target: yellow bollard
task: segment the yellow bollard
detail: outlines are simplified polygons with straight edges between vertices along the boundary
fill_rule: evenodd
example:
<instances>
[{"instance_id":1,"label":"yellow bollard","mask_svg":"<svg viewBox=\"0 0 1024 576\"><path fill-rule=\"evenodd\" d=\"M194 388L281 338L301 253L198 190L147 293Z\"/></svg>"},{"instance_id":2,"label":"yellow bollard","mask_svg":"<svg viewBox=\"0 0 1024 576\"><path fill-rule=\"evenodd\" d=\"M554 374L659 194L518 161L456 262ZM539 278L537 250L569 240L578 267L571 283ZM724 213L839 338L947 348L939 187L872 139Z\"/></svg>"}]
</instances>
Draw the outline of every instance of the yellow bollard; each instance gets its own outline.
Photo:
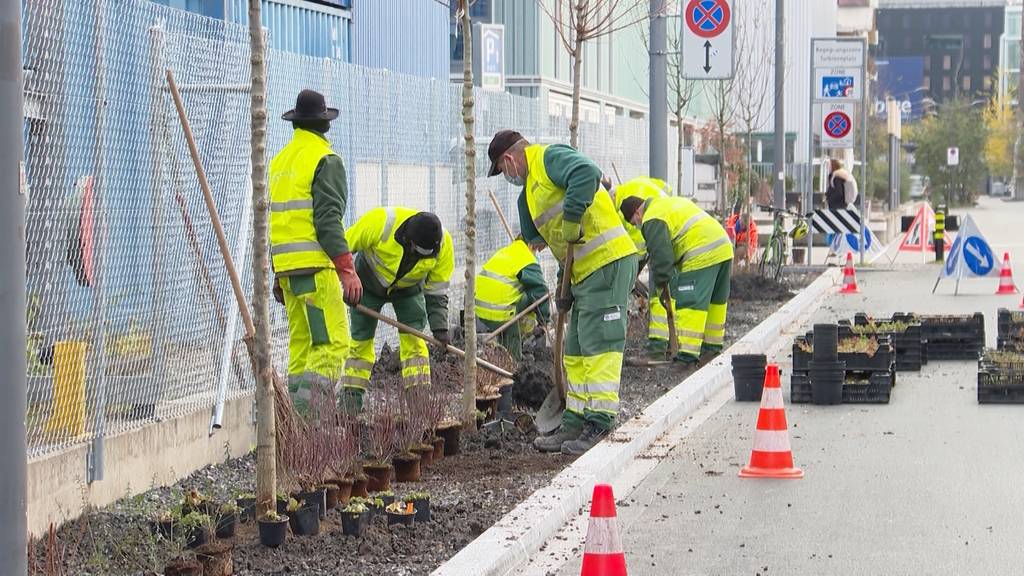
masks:
<instances>
[{"instance_id":1,"label":"yellow bollard","mask_svg":"<svg viewBox=\"0 0 1024 576\"><path fill-rule=\"evenodd\" d=\"M77 341L57 342L54 346L54 357L53 396L51 406L51 413L45 429L49 432L59 431L72 436L78 436L84 433L85 415L86 355L88 343Z\"/></svg>"}]
</instances>

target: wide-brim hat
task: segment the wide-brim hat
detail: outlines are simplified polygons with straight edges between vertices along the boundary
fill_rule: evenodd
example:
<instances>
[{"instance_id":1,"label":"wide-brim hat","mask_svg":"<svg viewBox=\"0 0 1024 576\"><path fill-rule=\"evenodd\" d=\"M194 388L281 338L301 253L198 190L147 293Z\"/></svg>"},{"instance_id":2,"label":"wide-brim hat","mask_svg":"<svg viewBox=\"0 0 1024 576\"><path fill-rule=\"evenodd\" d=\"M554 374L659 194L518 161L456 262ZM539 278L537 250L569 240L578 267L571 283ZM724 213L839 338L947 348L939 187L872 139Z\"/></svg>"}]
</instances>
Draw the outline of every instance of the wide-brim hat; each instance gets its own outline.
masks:
<instances>
[{"instance_id":1,"label":"wide-brim hat","mask_svg":"<svg viewBox=\"0 0 1024 576\"><path fill-rule=\"evenodd\" d=\"M331 121L337 118L339 114L339 110L335 108L327 108L324 96L318 92L308 89L304 89L298 94L294 108L284 113L281 118L287 121Z\"/></svg>"}]
</instances>

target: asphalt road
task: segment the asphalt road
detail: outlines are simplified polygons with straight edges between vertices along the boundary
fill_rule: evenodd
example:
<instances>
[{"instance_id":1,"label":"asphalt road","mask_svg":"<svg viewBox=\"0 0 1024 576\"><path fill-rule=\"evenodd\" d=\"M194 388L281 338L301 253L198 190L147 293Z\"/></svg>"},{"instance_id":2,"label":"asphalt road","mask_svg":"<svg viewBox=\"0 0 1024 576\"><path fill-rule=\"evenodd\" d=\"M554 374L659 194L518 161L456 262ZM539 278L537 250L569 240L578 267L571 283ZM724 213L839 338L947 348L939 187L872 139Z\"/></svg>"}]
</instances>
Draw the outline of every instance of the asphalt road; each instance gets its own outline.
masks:
<instances>
[{"instance_id":1,"label":"asphalt road","mask_svg":"<svg viewBox=\"0 0 1024 576\"><path fill-rule=\"evenodd\" d=\"M1024 513L1024 406L977 405L975 362L932 362L919 373L900 373L889 405L787 406L794 457L807 474L803 480L741 480L736 474L749 458L758 405L729 401L690 434L622 501L617 514L630 575L811 575L836 574L995 575L1024 573L1024 547L1021 542ZM994 346L996 309L1020 306L1020 296L994 296L997 279L963 281L959 296L953 296L953 282L944 280L935 296L931 294L938 266L899 264L895 270L864 270L859 273L862 295L836 295L816 313L816 321L833 321L863 311L882 316L893 312L950 313L985 312L988 343ZM1016 251L1017 269L1024 275L1024 205L987 201L970 212L1001 258L1003 250ZM790 358L778 358L788 401ZM579 575L579 559L562 567L559 575Z\"/></svg>"}]
</instances>

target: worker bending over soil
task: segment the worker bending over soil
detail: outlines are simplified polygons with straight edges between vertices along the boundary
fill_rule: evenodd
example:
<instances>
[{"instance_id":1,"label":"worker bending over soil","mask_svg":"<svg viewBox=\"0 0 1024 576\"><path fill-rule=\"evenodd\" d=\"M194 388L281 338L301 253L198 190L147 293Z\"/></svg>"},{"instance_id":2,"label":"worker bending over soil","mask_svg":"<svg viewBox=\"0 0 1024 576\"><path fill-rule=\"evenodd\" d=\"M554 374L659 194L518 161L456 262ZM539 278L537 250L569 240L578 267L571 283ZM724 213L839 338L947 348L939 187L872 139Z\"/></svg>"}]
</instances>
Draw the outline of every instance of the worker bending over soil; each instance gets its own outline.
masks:
<instances>
[{"instance_id":1,"label":"worker bending over soil","mask_svg":"<svg viewBox=\"0 0 1024 576\"><path fill-rule=\"evenodd\" d=\"M523 187L518 200L520 227L526 242L538 248L546 245L563 265L563 273L570 275L571 295L557 302L560 311L571 310L564 360L568 390L561 426L550 435L537 438L534 446L542 451L581 454L599 442L611 429L619 409L619 388L627 322L627 302L637 271L636 248L621 224L609 196L603 192L597 195L602 173L592 160L567 145L531 145L519 132L504 130L496 134L489 145L490 177L502 173L509 183ZM572 267L565 269L570 244L574 250Z\"/></svg>"},{"instance_id":2,"label":"worker bending over soil","mask_svg":"<svg viewBox=\"0 0 1024 576\"><path fill-rule=\"evenodd\" d=\"M688 363L697 363L703 354L717 354L723 347L733 251L731 242L720 223L687 199L678 197L646 199L632 195L621 202L621 214L641 230L649 252L650 281L652 299L659 297L667 285L676 309L675 321L679 347L677 360Z\"/></svg>"},{"instance_id":3,"label":"worker bending over soil","mask_svg":"<svg viewBox=\"0 0 1024 576\"><path fill-rule=\"evenodd\" d=\"M520 235L513 242L497 251L484 265L476 277L475 312L484 334L496 330L517 314L547 294L547 288L541 267L534 252ZM522 343L519 324L515 323L503 331L497 338L517 363L522 359ZM537 328L543 331L550 317L550 305L546 301L538 306L539 324Z\"/></svg>"},{"instance_id":4,"label":"worker bending over soil","mask_svg":"<svg viewBox=\"0 0 1024 576\"><path fill-rule=\"evenodd\" d=\"M424 330L428 323L434 337L446 345L450 342L448 330L448 297L449 281L454 269L454 251L452 239L435 214L405 207L378 207L367 212L348 231L346 237L351 250L356 253L355 268L365 288L362 304L378 313L385 303L391 303L398 321L418 330ZM375 360L374 338L378 320L352 308L352 342L345 365L344 388L347 405L357 411L361 410ZM406 388L430 383L430 363L427 346L418 336L401 333L399 337L402 381Z\"/></svg>"}]
</instances>

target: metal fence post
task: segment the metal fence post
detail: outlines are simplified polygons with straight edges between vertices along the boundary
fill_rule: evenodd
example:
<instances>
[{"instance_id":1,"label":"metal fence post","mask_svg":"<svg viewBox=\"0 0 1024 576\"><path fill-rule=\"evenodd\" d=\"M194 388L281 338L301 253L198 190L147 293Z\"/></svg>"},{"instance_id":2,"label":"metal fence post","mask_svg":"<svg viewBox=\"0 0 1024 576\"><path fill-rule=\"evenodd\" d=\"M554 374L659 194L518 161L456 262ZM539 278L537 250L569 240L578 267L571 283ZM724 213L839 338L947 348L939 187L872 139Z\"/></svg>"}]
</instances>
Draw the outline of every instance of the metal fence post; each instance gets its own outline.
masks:
<instances>
[{"instance_id":1,"label":"metal fence post","mask_svg":"<svg viewBox=\"0 0 1024 576\"><path fill-rule=\"evenodd\" d=\"M0 405L0 458L4 463L4 479L0 484L0 520L5 528L0 531L0 558L7 558L3 561L5 573L17 575L27 574L27 462L26 419L27 392L26 385L26 293L24 164L22 155L24 122L21 43L21 0L0 0L0 138L0 235L0 340L9 344L0 347L0 378L4 383L4 398Z\"/></svg>"}]
</instances>

